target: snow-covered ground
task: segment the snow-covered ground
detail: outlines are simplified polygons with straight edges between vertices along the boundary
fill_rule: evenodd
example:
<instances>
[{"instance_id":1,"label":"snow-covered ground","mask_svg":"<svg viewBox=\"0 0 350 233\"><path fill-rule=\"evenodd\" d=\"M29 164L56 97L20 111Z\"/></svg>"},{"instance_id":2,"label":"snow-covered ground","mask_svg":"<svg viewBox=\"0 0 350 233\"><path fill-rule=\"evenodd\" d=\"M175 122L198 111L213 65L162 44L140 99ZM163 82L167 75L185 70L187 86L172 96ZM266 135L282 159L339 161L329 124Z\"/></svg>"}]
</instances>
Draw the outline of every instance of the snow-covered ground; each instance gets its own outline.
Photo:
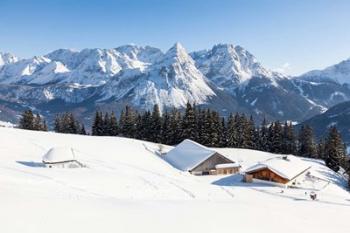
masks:
<instances>
[{"instance_id":1,"label":"snow-covered ground","mask_svg":"<svg viewBox=\"0 0 350 233\"><path fill-rule=\"evenodd\" d=\"M5 233L31 232L35 233L48 232L166 232L270 232L318 232L349 232L350 194L345 188L345 179L323 166L321 162L311 160L307 162L313 165L311 172L322 180L316 183L305 181L306 189L284 189L255 183L249 184L242 183L240 175L228 176L194 176L175 169L157 155L158 145L141 141L116 137L100 137L69 135L29 131L0 127L0 232ZM41 163L42 156L53 146L66 146L74 148L78 160L86 165L86 168L68 169L51 169L43 167ZM244 168L262 160L275 156L268 153L239 149L218 149L221 153L241 163ZM307 193L316 188L319 201L311 201ZM165 151L172 148L165 146Z\"/></svg>"}]
</instances>

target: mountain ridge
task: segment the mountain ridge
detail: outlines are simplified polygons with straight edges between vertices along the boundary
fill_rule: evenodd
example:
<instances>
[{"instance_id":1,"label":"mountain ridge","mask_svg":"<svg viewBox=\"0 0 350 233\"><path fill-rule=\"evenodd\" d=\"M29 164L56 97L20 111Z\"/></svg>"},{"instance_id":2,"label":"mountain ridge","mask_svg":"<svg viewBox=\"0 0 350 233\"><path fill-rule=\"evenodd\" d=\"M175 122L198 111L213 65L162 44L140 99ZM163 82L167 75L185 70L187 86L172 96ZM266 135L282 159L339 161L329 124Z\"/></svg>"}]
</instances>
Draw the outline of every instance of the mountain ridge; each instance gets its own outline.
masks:
<instances>
[{"instance_id":1,"label":"mountain ridge","mask_svg":"<svg viewBox=\"0 0 350 233\"><path fill-rule=\"evenodd\" d=\"M238 111L250 114L259 119L263 118L285 120L301 121L325 111L331 106L350 99L350 88L338 83L327 80L311 81L301 77L293 78L266 68L248 51L242 47L229 44L218 44L209 49L188 53L184 47L178 42L167 51L163 52L158 48L147 46L125 45L110 49L85 49L78 51L67 49L59 49L45 55L26 59L6 58L6 64L0 66L0 101L16 104L16 109L7 104L0 114L2 120L15 120L20 110L30 107L44 115L51 117L63 109L56 104L61 103L69 109L76 112L87 118L91 118L92 112L97 109L119 111L126 103L141 111L151 109L154 104L158 104L162 111L173 108L183 108L187 102L195 103L199 106L212 108L222 113L223 115Z\"/></svg>"}]
</instances>

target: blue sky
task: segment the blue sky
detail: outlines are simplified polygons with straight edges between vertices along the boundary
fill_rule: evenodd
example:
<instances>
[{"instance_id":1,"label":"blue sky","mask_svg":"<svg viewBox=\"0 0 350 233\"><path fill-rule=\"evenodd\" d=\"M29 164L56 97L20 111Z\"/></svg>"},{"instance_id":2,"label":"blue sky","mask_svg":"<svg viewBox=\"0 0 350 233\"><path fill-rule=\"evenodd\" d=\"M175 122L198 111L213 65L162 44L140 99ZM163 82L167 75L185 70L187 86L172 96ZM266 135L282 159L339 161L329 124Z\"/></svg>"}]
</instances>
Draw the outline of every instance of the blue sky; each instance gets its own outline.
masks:
<instances>
[{"instance_id":1,"label":"blue sky","mask_svg":"<svg viewBox=\"0 0 350 233\"><path fill-rule=\"evenodd\" d=\"M44 54L58 48L72 48L76 49L101 47L110 48L125 44L151 45L166 50L177 41L181 42L188 51L210 48L215 43L231 43L243 46L257 57L266 67L274 69L280 68L291 74L298 74L317 68L322 68L339 62L350 57L350 1L346 0L113 0L0 0L0 51L11 52L21 57L27 57Z\"/></svg>"}]
</instances>

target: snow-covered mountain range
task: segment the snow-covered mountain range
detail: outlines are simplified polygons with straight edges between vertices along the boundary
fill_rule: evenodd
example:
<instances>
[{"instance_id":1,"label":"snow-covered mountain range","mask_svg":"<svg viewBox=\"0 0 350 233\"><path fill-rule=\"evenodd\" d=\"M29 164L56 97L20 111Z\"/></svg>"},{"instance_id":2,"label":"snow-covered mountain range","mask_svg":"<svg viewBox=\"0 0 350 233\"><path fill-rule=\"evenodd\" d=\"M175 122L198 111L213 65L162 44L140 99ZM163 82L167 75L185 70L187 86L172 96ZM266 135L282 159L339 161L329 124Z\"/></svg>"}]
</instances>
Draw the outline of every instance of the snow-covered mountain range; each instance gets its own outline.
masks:
<instances>
[{"instance_id":1,"label":"snow-covered mountain range","mask_svg":"<svg viewBox=\"0 0 350 233\"><path fill-rule=\"evenodd\" d=\"M293 78L277 72L272 71L262 66L254 56L242 47L229 44L219 44L210 49L196 52L189 53L180 43L176 43L172 48L165 52L153 47L147 46L126 45L111 49L85 49L81 51L75 51L67 49L60 49L43 56L38 56L28 59L20 59L10 54L0 54L0 120L15 120L16 115L25 108L31 107L44 115L52 116L61 111L75 111L88 119L95 109L119 111L126 103L140 110L150 109L155 104L159 104L162 110L173 108L183 108L188 101L207 107L213 108L225 114L238 111L253 115L259 118L266 117L272 119L291 120L300 121L325 111L331 106L350 99L350 89L344 82L346 75L350 73L349 62L343 62L333 68L328 68L324 71L314 71L297 78ZM325 78L311 78L316 76Z\"/></svg>"}]
</instances>

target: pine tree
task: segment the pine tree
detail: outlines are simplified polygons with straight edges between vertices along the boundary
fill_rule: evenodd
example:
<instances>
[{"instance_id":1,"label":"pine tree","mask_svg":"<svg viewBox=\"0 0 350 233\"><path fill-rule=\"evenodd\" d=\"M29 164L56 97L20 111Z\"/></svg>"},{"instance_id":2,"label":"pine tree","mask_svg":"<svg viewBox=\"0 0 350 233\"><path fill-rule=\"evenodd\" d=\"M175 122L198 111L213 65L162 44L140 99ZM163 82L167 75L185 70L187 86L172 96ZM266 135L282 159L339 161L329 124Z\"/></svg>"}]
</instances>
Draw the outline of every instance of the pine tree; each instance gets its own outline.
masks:
<instances>
[{"instance_id":1,"label":"pine tree","mask_svg":"<svg viewBox=\"0 0 350 233\"><path fill-rule=\"evenodd\" d=\"M48 131L48 127L46 121L47 120L43 120L41 126L41 131Z\"/></svg>"},{"instance_id":2,"label":"pine tree","mask_svg":"<svg viewBox=\"0 0 350 233\"><path fill-rule=\"evenodd\" d=\"M201 144L204 144L204 135L205 129L204 125L205 117L205 111L203 109L199 109L198 107L196 114L196 118L197 132L197 137L196 141Z\"/></svg>"},{"instance_id":3,"label":"pine tree","mask_svg":"<svg viewBox=\"0 0 350 233\"><path fill-rule=\"evenodd\" d=\"M84 124L82 124L80 129L79 134L83 135L87 135L87 132L86 132Z\"/></svg>"},{"instance_id":4,"label":"pine tree","mask_svg":"<svg viewBox=\"0 0 350 233\"><path fill-rule=\"evenodd\" d=\"M228 119L227 128L227 146L230 147L234 148L238 147L239 143L238 128L238 124L237 119L238 121L237 113L235 117L231 114L230 115Z\"/></svg>"},{"instance_id":5,"label":"pine tree","mask_svg":"<svg viewBox=\"0 0 350 233\"><path fill-rule=\"evenodd\" d=\"M221 119L221 123L219 127L219 145L217 146L222 147L226 147L227 143L227 135L226 137L227 132L225 118L222 117Z\"/></svg>"},{"instance_id":6,"label":"pine tree","mask_svg":"<svg viewBox=\"0 0 350 233\"><path fill-rule=\"evenodd\" d=\"M220 133L221 124L218 113L216 111L212 111L210 115L210 128L209 135L210 139L208 147L209 146L214 147L219 147L220 137L221 131Z\"/></svg>"},{"instance_id":7,"label":"pine tree","mask_svg":"<svg viewBox=\"0 0 350 233\"><path fill-rule=\"evenodd\" d=\"M257 145L258 150L264 151L268 152L269 150L269 134L267 126L267 122L265 118L264 118L259 131L259 135L258 146Z\"/></svg>"},{"instance_id":8,"label":"pine tree","mask_svg":"<svg viewBox=\"0 0 350 233\"><path fill-rule=\"evenodd\" d=\"M145 111L140 117L136 117L139 119L138 121L140 125L137 126L137 134L138 134L140 139L148 141L151 141L151 120L152 122L151 116L151 112L149 111Z\"/></svg>"},{"instance_id":9,"label":"pine tree","mask_svg":"<svg viewBox=\"0 0 350 233\"><path fill-rule=\"evenodd\" d=\"M59 115L56 115L54 123L54 131L57 132L61 132L61 119Z\"/></svg>"},{"instance_id":10,"label":"pine tree","mask_svg":"<svg viewBox=\"0 0 350 233\"><path fill-rule=\"evenodd\" d=\"M282 149L281 153L286 154L296 154L296 141L292 123L285 122L284 126L283 127L283 140Z\"/></svg>"},{"instance_id":11,"label":"pine tree","mask_svg":"<svg viewBox=\"0 0 350 233\"><path fill-rule=\"evenodd\" d=\"M329 131L329 134L326 140L325 148L325 152L326 156L325 162L327 166L336 172L340 169L340 166L346 155L343 141L342 140L341 136L336 127L331 127Z\"/></svg>"},{"instance_id":12,"label":"pine tree","mask_svg":"<svg viewBox=\"0 0 350 233\"><path fill-rule=\"evenodd\" d=\"M37 113L34 117L33 124L33 129L38 131L42 130L43 126L42 125L42 120L40 115L38 114Z\"/></svg>"},{"instance_id":13,"label":"pine tree","mask_svg":"<svg viewBox=\"0 0 350 233\"><path fill-rule=\"evenodd\" d=\"M303 157L314 158L317 156L316 151L316 146L312 128L310 126L306 125L307 126L302 126L299 135L299 140L298 138L299 146L298 155Z\"/></svg>"},{"instance_id":14,"label":"pine tree","mask_svg":"<svg viewBox=\"0 0 350 233\"><path fill-rule=\"evenodd\" d=\"M325 146L325 142L322 138L317 145L317 157L318 159L322 159L325 160L326 158Z\"/></svg>"},{"instance_id":15,"label":"pine tree","mask_svg":"<svg viewBox=\"0 0 350 233\"><path fill-rule=\"evenodd\" d=\"M120 121L119 126L120 124L120 130L121 134L125 137L134 138L136 137L136 124L137 114L131 107L127 105L125 108L125 110L123 110L120 117Z\"/></svg>"},{"instance_id":16,"label":"pine tree","mask_svg":"<svg viewBox=\"0 0 350 233\"><path fill-rule=\"evenodd\" d=\"M252 116L251 115L249 120L245 119L244 120L244 128L242 129L244 133L243 134L243 146L241 147L248 149L254 149L255 145L254 139L255 127L254 121Z\"/></svg>"},{"instance_id":17,"label":"pine tree","mask_svg":"<svg viewBox=\"0 0 350 233\"><path fill-rule=\"evenodd\" d=\"M96 110L95 115L92 127L92 135L97 136L102 136L103 134L103 120L102 113L97 111Z\"/></svg>"},{"instance_id":18,"label":"pine tree","mask_svg":"<svg viewBox=\"0 0 350 233\"><path fill-rule=\"evenodd\" d=\"M161 132L162 122L159 108L158 104L155 104L153 108L152 114L151 117L150 134L150 141L158 143L161 142Z\"/></svg>"},{"instance_id":19,"label":"pine tree","mask_svg":"<svg viewBox=\"0 0 350 233\"><path fill-rule=\"evenodd\" d=\"M270 152L275 153L282 153L282 146L283 142L282 129L281 123L278 121L277 121L270 125L269 132L270 136L269 136L271 141L270 146Z\"/></svg>"},{"instance_id":20,"label":"pine tree","mask_svg":"<svg viewBox=\"0 0 350 233\"><path fill-rule=\"evenodd\" d=\"M33 112L31 110L27 110L22 113L19 123L19 128L23 129L34 130L35 130L34 117Z\"/></svg>"},{"instance_id":21,"label":"pine tree","mask_svg":"<svg viewBox=\"0 0 350 233\"><path fill-rule=\"evenodd\" d=\"M105 136L111 136L110 133L110 118L108 112L105 112L104 116L102 120L102 135Z\"/></svg>"},{"instance_id":22,"label":"pine tree","mask_svg":"<svg viewBox=\"0 0 350 233\"><path fill-rule=\"evenodd\" d=\"M181 129L182 125L181 121L182 117L180 112L174 108L171 112L170 116L169 131L169 141L170 139L169 145L175 145L181 142Z\"/></svg>"},{"instance_id":23,"label":"pine tree","mask_svg":"<svg viewBox=\"0 0 350 233\"><path fill-rule=\"evenodd\" d=\"M186 106L185 114L184 115L182 121L182 132L181 136L182 140L187 139L196 140L197 136L197 132L195 114L195 109L193 109L193 106L188 102Z\"/></svg>"},{"instance_id":24,"label":"pine tree","mask_svg":"<svg viewBox=\"0 0 350 233\"><path fill-rule=\"evenodd\" d=\"M112 112L108 122L108 135L113 136L117 136L118 134L119 128L117 119L114 113L115 112Z\"/></svg>"},{"instance_id":25,"label":"pine tree","mask_svg":"<svg viewBox=\"0 0 350 233\"><path fill-rule=\"evenodd\" d=\"M171 141L170 135L171 137L170 120L170 116L168 112L166 111L163 115L162 119L161 136L161 143L165 144L170 145Z\"/></svg>"},{"instance_id":26,"label":"pine tree","mask_svg":"<svg viewBox=\"0 0 350 233\"><path fill-rule=\"evenodd\" d=\"M67 117L68 125L67 133L73 134L77 134L78 132L77 121L75 119L73 114L71 113L67 113Z\"/></svg>"}]
</instances>

